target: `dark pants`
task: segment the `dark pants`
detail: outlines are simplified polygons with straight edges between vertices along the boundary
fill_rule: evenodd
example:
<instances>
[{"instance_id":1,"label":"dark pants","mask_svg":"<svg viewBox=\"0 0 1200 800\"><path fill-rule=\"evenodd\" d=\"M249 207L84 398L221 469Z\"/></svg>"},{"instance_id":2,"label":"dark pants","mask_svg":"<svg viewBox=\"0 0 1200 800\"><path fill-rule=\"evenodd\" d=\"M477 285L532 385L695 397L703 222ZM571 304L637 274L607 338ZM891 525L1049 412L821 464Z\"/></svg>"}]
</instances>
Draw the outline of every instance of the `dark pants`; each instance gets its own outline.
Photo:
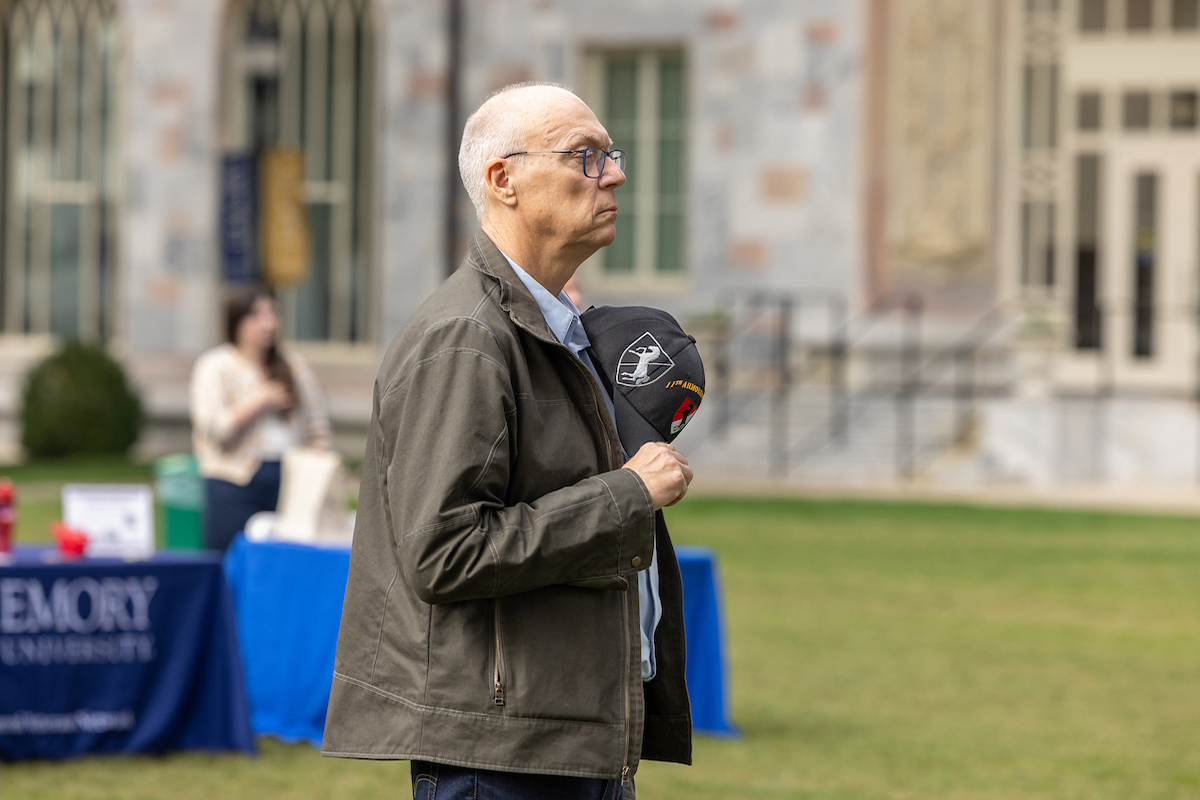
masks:
<instances>
[{"instance_id":1,"label":"dark pants","mask_svg":"<svg viewBox=\"0 0 1200 800\"><path fill-rule=\"evenodd\" d=\"M598 779L499 772L414 761L411 763L414 800L623 800L621 781Z\"/></svg>"},{"instance_id":2,"label":"dark pants","mask_svg":"<svg viewBox=\"0 0 1200 800\"><path fill-rule=\"evenodd\" d=\"M247 520L256 512L276 510L280 487L280 461L264 462L248 484L244 486L213 478L206 479L205 542L207 549L225 552L235 535L243 530Z\"/></svg>"}]
</instances>

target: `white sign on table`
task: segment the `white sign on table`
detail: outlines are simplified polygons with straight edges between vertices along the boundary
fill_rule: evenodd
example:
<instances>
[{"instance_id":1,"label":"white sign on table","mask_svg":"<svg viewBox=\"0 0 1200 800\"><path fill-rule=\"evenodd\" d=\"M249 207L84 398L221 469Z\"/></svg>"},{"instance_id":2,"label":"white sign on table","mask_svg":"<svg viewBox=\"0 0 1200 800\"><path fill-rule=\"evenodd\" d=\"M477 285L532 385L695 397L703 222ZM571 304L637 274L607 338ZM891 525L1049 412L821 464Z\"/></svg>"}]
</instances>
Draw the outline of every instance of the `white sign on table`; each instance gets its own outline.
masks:
<instances>
[{"instance_id":1,"label":"white sign on table","mask_svg":"<svg viewBox=\"0 0 1200 800\"><path fill-rule=\"evenodd\" d=\"M87 555L101 557L149 557L155 553L154 499L151 487L139 484L66 484L62 490L63 521L66 525L83 530L88 536Z\"/></svg>"}]
</instances>

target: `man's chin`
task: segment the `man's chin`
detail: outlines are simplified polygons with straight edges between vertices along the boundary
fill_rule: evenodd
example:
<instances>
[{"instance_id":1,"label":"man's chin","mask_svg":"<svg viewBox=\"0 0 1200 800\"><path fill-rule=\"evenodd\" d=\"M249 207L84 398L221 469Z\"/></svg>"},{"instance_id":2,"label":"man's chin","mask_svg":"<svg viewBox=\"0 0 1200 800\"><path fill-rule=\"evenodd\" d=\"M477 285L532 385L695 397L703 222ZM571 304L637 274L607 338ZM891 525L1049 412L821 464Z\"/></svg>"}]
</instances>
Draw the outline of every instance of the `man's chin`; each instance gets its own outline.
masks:
<instances>
[{"instance_id":1,"label":"man's chin","mask_svg":"<svg viewBox=\"0 0 1200 800\"><path fill-rule=\"evenodd\" d=\"M590 250L589 255L604 247L610 245L615 241L616 235L615 219L607 224L597 226L576 241L579 246L585 246Z\"/></svg>"},{"instance_id":2,"label":"man's chin","mask_svg":"<svg viewBox=\"0 0 1200 800\"><path fill-rule=\"evenodd\" d=\"M616 240L615 231L612 231L596 238L597 249L609 246Z\"/></svg>"},{"instance_id":3,"label":"man's chin","mask_svg":"<svg viewBox=\"0 0 1200 800\"><path fill-rule=\"evenodd\" d=\"M606 246L612 243L616 237L616 219L614 214L608 222L600 227L597 232L597 238L602 241L600 246Z\"/></svg>"}]
</instances>

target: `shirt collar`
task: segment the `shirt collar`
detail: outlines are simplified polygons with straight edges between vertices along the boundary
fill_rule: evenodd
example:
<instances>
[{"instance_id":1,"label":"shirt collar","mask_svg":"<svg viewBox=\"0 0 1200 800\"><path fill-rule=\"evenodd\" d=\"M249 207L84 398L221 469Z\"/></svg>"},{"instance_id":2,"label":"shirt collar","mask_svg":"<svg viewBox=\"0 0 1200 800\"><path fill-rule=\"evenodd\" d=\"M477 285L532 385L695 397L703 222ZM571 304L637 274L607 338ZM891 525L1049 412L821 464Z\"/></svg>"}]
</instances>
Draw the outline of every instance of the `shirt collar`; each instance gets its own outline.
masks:
<instances>
[{"instance_id":1,"label":"shirt collar","mask_svg":"<svg viewBox=\"0 0 1200 800\"><path fill-rule=\"evenodd\" d=\"M564 291L556 297L512 260L509 256L501 251L517 276L531 293L543 315L548 326L559 341L575 351L591 346L580 321L580 313Z\"/></svg>"}]
</instances>

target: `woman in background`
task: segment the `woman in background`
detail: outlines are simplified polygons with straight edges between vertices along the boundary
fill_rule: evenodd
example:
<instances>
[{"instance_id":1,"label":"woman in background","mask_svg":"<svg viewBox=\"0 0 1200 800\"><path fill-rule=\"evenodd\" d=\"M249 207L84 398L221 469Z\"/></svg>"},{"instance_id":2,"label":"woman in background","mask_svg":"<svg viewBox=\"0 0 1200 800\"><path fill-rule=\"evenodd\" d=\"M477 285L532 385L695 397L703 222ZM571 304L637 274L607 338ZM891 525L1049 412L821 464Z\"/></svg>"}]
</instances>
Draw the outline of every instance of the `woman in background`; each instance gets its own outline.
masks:
<instances>
[{"instance_id":1,"label":"woman in background","mask_svg":"<svg viewBox=\"0 0 1200 800\"><path fill-rule=\"evenodd\" d=\"M194 368L191 387L191 411L194 450L206 484L205 537L209 549L224 551L252 514L276 509L279 494L281 457L290 448L300 446L328 449L331 444L331 428L318 385L310 368L297 353L281 353L277 340L279 322L272 292L264 287L254 286L234 291L226 306L226 342L201 355Z\"/></svg>"}]
</instances>

